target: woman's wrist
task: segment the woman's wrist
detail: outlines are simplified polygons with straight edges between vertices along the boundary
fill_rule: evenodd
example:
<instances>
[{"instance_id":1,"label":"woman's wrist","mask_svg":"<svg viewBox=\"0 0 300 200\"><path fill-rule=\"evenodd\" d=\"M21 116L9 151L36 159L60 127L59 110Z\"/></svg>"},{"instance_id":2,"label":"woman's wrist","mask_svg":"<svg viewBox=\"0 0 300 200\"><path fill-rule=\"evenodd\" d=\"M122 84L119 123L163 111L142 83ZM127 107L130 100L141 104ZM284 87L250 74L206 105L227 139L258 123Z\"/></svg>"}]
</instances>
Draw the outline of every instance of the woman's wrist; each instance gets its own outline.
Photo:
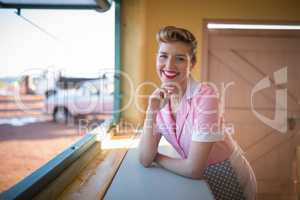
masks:
<instances>
[{"instance_id":1,"label":"woman's wrist","mask_svg":"<svg viewBox=\"0 0 300 200\"><path fill-rule=\"evenodd\" d=\"M155 110L148 107L146 111L146 118L153 119L155 119L158 111Z\"/></svg>"},{"instance_id":2,"label":"woman's wrist","mask_svg":"<svg viewBox=\"0 0 300 200\"><path fill-rule=\"evenodd\" d=\"M164 160L165 156L166 155L160 154L158 151L153 161L154 162L161 167L164 167L162 161Z\"/></svg>"},{"instance_id":3,"label":"woman's wrist","mask_svg":"<svg viewBox=\"0 0 300 200\"><path fill-rule=\"evenodd\" d=\"M154 158L153 162L157 162L155 163L159 164L160 153L159 155L158 151Z\"/></svg>"}]
</instances>

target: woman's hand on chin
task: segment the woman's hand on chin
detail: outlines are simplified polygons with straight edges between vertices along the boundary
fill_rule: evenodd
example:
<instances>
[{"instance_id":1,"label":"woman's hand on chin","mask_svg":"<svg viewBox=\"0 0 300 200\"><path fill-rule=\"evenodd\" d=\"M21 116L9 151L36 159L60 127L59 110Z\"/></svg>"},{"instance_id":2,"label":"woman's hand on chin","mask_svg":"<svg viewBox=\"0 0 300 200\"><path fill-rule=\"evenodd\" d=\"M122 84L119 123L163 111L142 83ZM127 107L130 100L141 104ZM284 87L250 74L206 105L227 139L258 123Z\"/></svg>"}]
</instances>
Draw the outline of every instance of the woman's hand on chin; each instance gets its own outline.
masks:
<instances>
[{"instance_id":1,"label":"woman's hand on chin","mask_svg":"<svg viewBox=\"0 0 300 200\"><path fill-rule=\"evenodd\" d=\"M165 106L168 101L169 97L169 95L168 91L164 88L157 88L150 96L148 101L148 105L147 112L151 112L151 114L155 114Z\"/></svg>"}]
</instances>

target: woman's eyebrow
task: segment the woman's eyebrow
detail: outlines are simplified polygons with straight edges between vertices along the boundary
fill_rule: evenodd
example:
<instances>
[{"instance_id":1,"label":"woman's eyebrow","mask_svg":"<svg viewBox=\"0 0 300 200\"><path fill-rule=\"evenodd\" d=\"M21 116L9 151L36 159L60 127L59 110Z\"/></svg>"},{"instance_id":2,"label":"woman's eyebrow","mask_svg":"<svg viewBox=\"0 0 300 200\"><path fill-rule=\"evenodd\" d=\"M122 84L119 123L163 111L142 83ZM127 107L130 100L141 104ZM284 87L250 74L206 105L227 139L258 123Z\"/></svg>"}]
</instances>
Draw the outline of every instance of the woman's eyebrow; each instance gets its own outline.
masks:
<instances>
[{"instance_id":1,"label":"woman's eyebrow","mask_svg":"<svg viewBox=\"0 0 300 200\"><path fill-rule=\"evenodd\" d=\"M174 56L187 57L187 55L185 54L177 54Z\"/></svg>"},{"instance_id":2,"label":"woman's eyebrow","mask_svg":"<svg viewBox=\"0 0 300 200\"><path fill-rule=\"evenodd\" d=\"M187 54L176 54L175 57L188 59L189 55Z\"/></svg>"},{"instance_id":3,"label":"woman's eyebrow","mask_svg":"<svg viewBox=\"0 0 300 200\"><path fill-rule=\"evenodd\" d=\"M188 57L188 55L186 54L176 54L172 56L181 57ZM157 53L159 54L168 55L169 53L161 51L159 52Z\"/></svg>"},{"instance_id":4,"label":"woman's eyebrow","mask_svg":"<svg viewBox=\"0 0 300 200\"><path fill-rule=\"evenodd\" d=\"M161 51L157 53L162 54L167 54L169 53L163 52L161 52Z\"/></svg>"}]
</instances>

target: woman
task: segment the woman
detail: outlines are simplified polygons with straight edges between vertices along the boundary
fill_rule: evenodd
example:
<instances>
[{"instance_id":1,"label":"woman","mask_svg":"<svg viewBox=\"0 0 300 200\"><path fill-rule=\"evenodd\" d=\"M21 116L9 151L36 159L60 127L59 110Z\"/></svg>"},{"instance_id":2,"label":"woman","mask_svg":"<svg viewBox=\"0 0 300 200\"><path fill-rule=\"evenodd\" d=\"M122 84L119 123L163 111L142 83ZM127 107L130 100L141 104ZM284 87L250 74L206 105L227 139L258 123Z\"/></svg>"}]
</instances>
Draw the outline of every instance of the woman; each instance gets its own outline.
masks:
<instances>
[{"instance_id":1,"label":"woman","mask_svg":"<svg viewBox=\"0 0 300 200\"><path fill-rule=\"evenodd\" d=\"M218 111L218 100L216 91L208 84L201 84L192 79L190 72L196 63L196 53L197 43L192 33L185 29L169 26L161 29L157 34L157 39L159 46L156 64L158 75L162 83L161 87L157 89L151 94L149 98L144 127L139 146L140 153L139 157L140 161L145 167L149 167L153 162L170 171L179 175L195 179L206 179L212 191L214 196L217 200L234 199L255 199L256 187L256 182L254 174L249 164L242 154L238 146L229 135L222 132L222 125ZM158 146L161 136L164 136L166 139L180 155L180 159L171 157L158 153Z\"/></svg>"}]
</instances>

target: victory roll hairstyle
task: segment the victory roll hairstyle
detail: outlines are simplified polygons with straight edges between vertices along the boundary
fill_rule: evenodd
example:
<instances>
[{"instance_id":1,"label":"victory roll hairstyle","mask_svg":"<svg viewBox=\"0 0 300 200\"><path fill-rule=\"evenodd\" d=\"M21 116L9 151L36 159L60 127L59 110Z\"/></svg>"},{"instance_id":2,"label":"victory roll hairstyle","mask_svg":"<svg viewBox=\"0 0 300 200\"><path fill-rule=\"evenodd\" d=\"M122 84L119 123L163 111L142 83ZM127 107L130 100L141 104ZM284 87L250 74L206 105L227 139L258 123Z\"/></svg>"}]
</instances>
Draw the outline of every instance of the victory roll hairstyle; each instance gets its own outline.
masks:
<instances>
[{"instance_id":1,"label":"victory roll hairstyle","mask_svg":"<svg viewBox=\"0 0 300 200\"><path fill-rule=\"evenodd\" d=\"M156 36L157 42L161 43L161 42L165 43L178 42L182 42L189 46L191 49L191 59L192 63L196 63L196 56L197 42L193 34L189 31L185 29L173 26L167 26L160 29Z\"/></svg>"}]
</instances>

